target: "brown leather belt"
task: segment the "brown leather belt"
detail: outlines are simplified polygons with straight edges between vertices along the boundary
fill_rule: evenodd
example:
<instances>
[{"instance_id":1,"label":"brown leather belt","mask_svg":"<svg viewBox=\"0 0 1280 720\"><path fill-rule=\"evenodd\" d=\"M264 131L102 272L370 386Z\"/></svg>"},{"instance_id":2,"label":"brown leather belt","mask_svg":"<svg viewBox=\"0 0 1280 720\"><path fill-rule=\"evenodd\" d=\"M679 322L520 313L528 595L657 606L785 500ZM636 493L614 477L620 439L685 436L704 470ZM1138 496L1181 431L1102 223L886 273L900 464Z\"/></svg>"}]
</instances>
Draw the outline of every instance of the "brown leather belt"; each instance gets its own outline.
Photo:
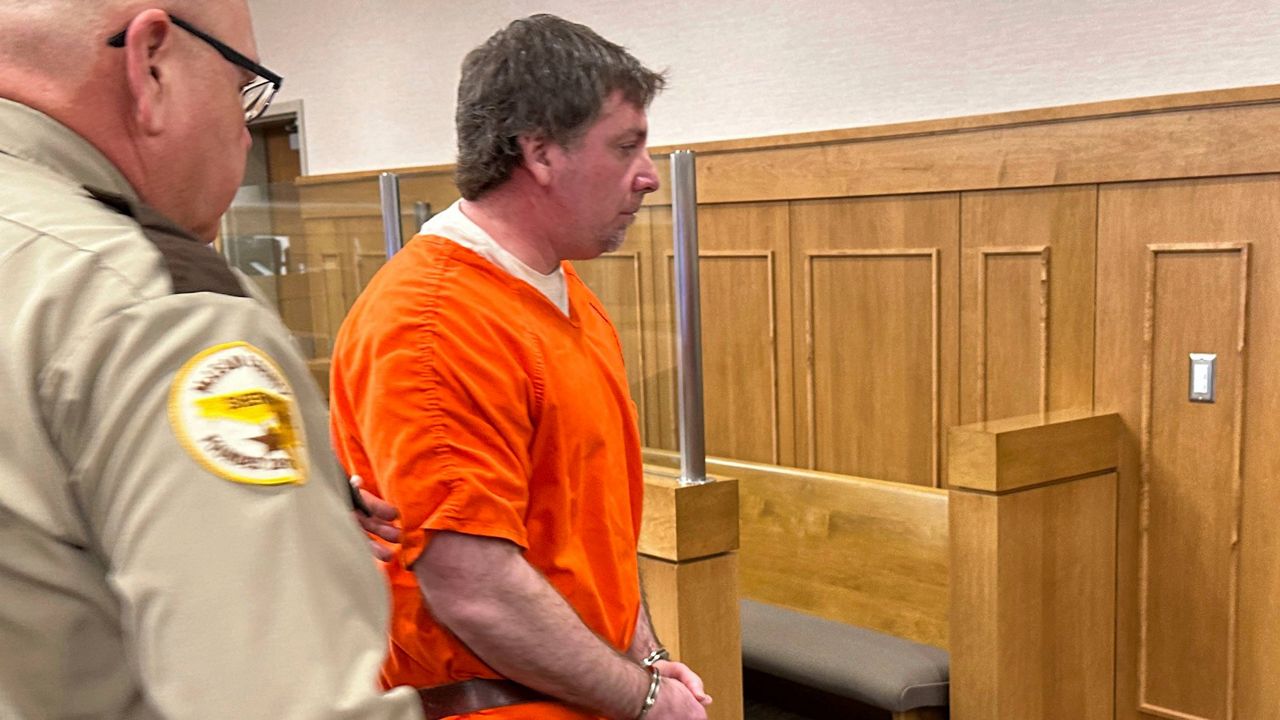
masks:
<instances>
[{"instance_id":1,"label":"brown leather belt","mask_svg":"<svg viewBox=\"0 0 1280 720\"><path fill-rule=\"evenodd\" d=\"M461 715L482 710L526 703L550 700L549 696L510 680L478 678L429 688L418 689L426 720L436 720L455 715Z\"/></svg>"}]
</instances>

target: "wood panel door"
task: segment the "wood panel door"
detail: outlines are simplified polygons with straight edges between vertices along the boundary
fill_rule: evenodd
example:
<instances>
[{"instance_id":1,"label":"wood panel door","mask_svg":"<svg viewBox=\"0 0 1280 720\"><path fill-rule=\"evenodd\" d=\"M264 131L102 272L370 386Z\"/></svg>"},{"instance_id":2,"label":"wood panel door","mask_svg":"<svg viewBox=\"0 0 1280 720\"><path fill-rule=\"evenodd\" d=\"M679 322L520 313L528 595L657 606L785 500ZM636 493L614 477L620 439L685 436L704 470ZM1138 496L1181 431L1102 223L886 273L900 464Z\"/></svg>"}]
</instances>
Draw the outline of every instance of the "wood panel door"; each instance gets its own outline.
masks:
<instances>
[{"instance_id":1,"label":"wood panel door","mask_svg":"<svg viewBox=\"0 0 1280 720\"><path fill-rule=\"evenodd\" d=\"M960 422L964 424L1070 408L1091 408L1093 391L1093 338L1097 186L1072 187L963 193L961 200Z\"/></svg>"},{"instance_id":2,"label":"wood panel door","mask_svg":"<svg viewBox=\"0 0 1280 720\"><path fill-rule=\"evenodd\" d=\"M1264 340L1280 333L1280 290L1272 279L1280 269L1280 177L1250 177L1105 186L1100 189L1096 407L1122 413L1130 438L1122 455L1118 537L1117 718L1253 719L1280 717L1280 687L1272 677L1280 658L1280 562L1280 532L1274 513L1280 503L1280 446L1273 437L1280 420L1280 345ZM1216 396L1212 404L1189 400L1189 353L1217 355Z\"/></svg>"},{"instance_id":3,"label":"wood panel door","mask_svg":"<svg viewBox=\"0 0 1280 720\"><path fill-rule=\"evenodd\" d=\"M795 356L804 359L796 375L797 463L814 469L927 486L939 486L945 471L944 434L957 420L959 195L941 194L795 202L791 205L792 273L800 293L794 305Z\"/></svg>"}]
</instances>

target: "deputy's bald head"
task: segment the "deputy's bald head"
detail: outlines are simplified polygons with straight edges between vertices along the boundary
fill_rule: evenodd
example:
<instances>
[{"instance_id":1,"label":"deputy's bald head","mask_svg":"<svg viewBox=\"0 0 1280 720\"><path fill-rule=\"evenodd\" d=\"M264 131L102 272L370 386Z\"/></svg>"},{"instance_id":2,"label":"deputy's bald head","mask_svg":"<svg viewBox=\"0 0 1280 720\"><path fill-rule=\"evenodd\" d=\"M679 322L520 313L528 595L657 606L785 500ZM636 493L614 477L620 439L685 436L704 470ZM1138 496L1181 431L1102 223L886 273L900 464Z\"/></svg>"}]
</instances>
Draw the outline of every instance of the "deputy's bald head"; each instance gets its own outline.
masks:
<instances>
[{"instance_id":1,"label":"deputy's bald head","mask_svg":"<svg viewBox=\"0 0 1280 720\"><path fill-rule=\"evenodd\" d=\"M94 58L101 52L105 38L119 31L130 18L146 8L159 8L195 21L221 13L245 11L242 0L9 0L0 4L0 35L6 39L0 46L0 67L51 78L82 78L91 72ZM5 88L0 79L0 95Z\"/></svg>"},{"instance_id":2,"label":"deputy's bald head","mask_svg":"<svg viewBox=\"0 0 1280 720\"><path fill-rule=\"evenodd\" d=\"M211 238L242 177L248 138L240 89L257 78L251 72L227 61L203 35L209 36L251 58L258 59L246 0L0 0L0 97L17 102L52 117L97 147L127 179L141 199L198 235ZM123 31L124 44L108 44L107 39Z\"/></svg>"}]
</instances>

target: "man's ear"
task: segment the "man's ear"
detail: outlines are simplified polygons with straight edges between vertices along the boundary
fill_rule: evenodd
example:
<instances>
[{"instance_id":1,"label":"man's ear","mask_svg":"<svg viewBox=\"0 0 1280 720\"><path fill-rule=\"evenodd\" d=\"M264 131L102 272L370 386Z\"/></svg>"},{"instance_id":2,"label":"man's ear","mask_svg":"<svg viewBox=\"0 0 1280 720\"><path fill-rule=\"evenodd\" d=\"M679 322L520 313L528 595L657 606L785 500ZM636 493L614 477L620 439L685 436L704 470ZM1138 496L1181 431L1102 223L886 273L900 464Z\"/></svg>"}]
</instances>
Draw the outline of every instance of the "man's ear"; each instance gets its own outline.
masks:
<instances>
[{"instance_id":1,"label":"man's ear","mask_svg":"<svg viewBox=\"0 0 1280 720\"><path fill-rule=\"evenodd\" d=\"M540 185L545 187L550 184L552 177L552 152L554 143L543 134L521 134L518 139L522 154L522 164Z\"/></svg>"},{"instance_id":2,"label":"man's ear","mask_svg":"<svg viewBox=\"0 0 1280 720\"><path fill-rule=\"evenodd\" d=\"M172 64L175 56L174 39L174 28L167 13L158 9L149 9L134 17L127 29L124 49L127 83L132 101L134 117L138 126L147 136L161 133L172 113Z\"/></svg>"}]
</instances>

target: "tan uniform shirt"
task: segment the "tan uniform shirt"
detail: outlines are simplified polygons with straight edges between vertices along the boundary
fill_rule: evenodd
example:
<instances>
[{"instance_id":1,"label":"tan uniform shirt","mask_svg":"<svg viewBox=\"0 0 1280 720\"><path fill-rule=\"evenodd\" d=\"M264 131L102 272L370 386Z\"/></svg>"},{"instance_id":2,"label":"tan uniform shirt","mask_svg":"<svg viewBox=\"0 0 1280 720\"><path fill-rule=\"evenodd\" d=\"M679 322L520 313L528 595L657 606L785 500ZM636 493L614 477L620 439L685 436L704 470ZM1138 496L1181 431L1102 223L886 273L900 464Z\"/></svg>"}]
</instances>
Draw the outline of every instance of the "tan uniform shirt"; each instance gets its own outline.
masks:
<instances>
[{"instance_id":1,"label":"tan uniform shirt","mask_svg":"<svg viewBox=\"0 0 1280 720\"><path fill-rule=\"evenodd\" d=\"M214 251L142 206L119 172L91 145L49 117L0 99L0 498L0 719L71 718L420 718L416 695L405 688L384 696L376 687L388 616L387 591L352 517L343 480L332 460L325 406L285 328L274 313L251 297Z\"/></svg>"}]
</instances>

